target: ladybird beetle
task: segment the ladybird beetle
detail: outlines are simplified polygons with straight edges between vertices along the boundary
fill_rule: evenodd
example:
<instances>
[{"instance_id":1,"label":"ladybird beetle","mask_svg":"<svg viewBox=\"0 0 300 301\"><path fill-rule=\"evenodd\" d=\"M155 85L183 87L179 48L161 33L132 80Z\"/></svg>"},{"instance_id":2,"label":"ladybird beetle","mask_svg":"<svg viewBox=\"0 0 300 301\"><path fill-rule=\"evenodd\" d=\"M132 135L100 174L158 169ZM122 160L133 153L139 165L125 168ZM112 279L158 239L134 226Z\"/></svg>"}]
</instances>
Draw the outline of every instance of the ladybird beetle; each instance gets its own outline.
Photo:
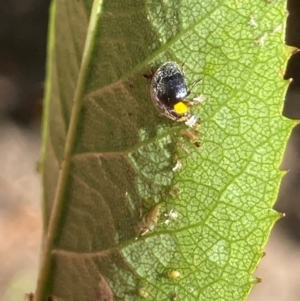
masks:
<instances>
[{"instance_id":1,"label":"ladybird beetle","mask_svg":"<svg viewBox=\"0 0 300 301\"><path fill-rule=\"evenodd\" d=\"M198 118L195 116L190 114L189 110L189 106L196 104L200 102L196 102L185 100L185 99L190 93L192 89L188 90L187 85L183 71L178 64L172 61L170 61L161 65L155 72L150 75L144 76L151 79L150 92L151 98L156 108L166 116L172 120L180 122L185 122L189 127L193 127L197 124Z\"/></svg>"}]
</instances>

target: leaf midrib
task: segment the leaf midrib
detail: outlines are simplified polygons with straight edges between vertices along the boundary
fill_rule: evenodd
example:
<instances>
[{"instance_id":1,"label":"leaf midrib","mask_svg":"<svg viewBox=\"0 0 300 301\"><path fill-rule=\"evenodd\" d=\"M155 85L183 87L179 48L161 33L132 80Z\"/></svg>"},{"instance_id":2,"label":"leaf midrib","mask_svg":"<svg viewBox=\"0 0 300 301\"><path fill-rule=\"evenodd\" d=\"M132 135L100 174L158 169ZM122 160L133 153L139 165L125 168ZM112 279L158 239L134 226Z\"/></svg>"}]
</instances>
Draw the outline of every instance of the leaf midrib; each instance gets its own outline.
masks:
<instances>
[{"instance_id":1,"label":"leaf midrib","mask_svg":"<svg viewBox=\"0 0 300 301\"><path fill-rule=\"evenodd\" d=\"M44 300L47 292L47 283L51 267L51 252L55 238L57 233L58 223L62 214L61 209L63 202L61 201L69 171L71 160L71 156L76 135L81 106L83 101L84 79L86 76L91 58L93 48L95 41L95 35L97 31L97 25L100 17L100 13L102 8L103 0L94 0L91 12L91 17L87 31L87 35L82 58L82 62L79 73L75 92L69 128L66 139L64 158L58 180L52 207L50 214L49 223L46 235L45 243L42 256L43 258L39 272L40 278L39 278L35 296L35 300ZM56 2L53 2L52 7L50 21L51 22L48 59L48 68L51 64L55 46L55 26ZM49 112L46 112L44 124L48 125L44 129L43 141L44 145L49 133ZM48 86L48 91L46 98L49 103L50 95L50 87ZM46 151L44 147L43 152L43 160L45 160ZM49 68L49 72L51 72L53 68ZM51 74L47 75L51 78Z\"/></svg>"}]
</instances>

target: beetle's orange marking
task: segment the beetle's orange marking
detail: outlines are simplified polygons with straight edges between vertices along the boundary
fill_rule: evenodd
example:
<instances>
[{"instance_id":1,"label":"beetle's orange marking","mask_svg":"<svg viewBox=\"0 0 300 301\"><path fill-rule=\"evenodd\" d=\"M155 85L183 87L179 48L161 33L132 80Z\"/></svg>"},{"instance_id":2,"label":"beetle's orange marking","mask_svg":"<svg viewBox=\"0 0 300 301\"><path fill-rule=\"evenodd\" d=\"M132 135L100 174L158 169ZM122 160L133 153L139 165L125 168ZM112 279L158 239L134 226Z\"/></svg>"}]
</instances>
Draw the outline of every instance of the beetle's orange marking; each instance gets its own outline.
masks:
<instances>
[{"instance_id":1,"label":"beetle's orange marking","mask_svg":"<svg viewBox=\"0 0 300 301\"><path fill-rule=\"evenodd\" d=\"M188 107L185 103L181 102L178 102L178 103L174 105L174 110L176 113L182 115L180 114L184 114L188 112Z\"/></svg>"}]
</instances>

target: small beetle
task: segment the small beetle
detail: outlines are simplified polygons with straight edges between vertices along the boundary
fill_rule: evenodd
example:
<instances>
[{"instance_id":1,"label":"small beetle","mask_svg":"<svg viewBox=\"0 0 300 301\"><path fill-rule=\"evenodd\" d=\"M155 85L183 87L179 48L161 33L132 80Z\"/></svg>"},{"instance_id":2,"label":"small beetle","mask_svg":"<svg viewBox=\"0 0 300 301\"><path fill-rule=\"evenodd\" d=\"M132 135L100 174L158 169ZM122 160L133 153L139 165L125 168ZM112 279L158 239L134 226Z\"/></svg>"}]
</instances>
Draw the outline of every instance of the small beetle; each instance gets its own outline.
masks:
<instances>
[{"instance_id":1,"label":"small beetle","mask_svg":"<svg viewBox=\"0 0 300 301\"><path fill-rule=\"evenodd\" d=\"M151 79L150 94L153 102L158 110L164 114L164 115L172 120L180 122L184 122L190 127L194 127L197 123L198 117L190 114L189 110L189 106L201 103L197 101L189 101L184 99L190 94L191 90L197 82L188 90L184 74L178 64L172 61L169 61L160 66L156 71L150 75L144 76Z\"/></svg>"}]
</instances>

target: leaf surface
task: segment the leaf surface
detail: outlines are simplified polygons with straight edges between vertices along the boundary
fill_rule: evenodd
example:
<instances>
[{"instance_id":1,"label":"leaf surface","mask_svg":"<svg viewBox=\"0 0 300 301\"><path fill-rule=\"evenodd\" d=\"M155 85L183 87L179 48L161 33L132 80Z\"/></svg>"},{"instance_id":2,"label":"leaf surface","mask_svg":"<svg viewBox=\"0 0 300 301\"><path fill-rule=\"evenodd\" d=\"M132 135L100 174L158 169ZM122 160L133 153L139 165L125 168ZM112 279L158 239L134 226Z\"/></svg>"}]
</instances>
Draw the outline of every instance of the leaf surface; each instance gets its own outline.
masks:
<instances>
[{"instance_id":1,"label":"leaf surface","mask_svg":"<svg viewBox=\"0 0 300 301\"><path fill-rule=\"evenodd\" d=\"M282 40L285 2L279 1L200 1L196 0L172 1L155 1L137 0L115 1L99 0L91 1L57 0L52 2L43 134L44 230L44 251L35 300L44 300L51 295L66 301L140 300L145 297L149 300L244 300L256 280L251 275L262 255L262 250L273 224L280 215L271 209L275 199L281 175L277 169L291 124L279 115L286 84L280 77L287 55ZM201 143L199 149L180 135L183 125L167 119L156 110L150 98L150 84L143 76L148 70L170 60L183 65L189 86L202 77L202 82L193 89L192 96L203 95L206 99L204 105L192 108L193 113L201 117L200 137ZM160 215L153 230L136 239L138 229L159 202Z\"/></svg>"}]
</instances>

